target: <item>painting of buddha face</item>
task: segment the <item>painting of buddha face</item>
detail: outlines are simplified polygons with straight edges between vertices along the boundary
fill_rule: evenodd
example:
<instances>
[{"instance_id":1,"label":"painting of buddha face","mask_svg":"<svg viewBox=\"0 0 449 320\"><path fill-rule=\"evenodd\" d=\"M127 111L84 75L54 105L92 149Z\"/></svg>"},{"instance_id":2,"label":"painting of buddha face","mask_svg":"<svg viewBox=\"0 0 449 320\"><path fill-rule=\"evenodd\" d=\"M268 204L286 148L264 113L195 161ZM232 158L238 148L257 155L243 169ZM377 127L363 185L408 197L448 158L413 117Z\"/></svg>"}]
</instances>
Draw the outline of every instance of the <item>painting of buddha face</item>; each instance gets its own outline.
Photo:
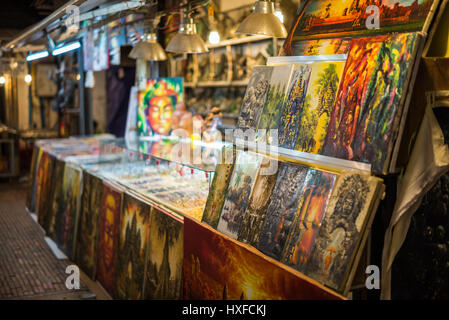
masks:
<instances>
[{"instance_id":1,"label":"painting of buddha face","mask_svg":"<svg viewBox=\"0 0 449 320\"><path fill-rule=\"evenodd\" d=\"M118 245L119 237L120 217L122 197L122 192L113 188L107 184L103 184L101 203L101 207L99 223L98 243L97 278L106 290L112 295L114 291L115 286L116 268L118 256Z\"/></svg>"},{"instance_id":2,"label":"painting of buddha face","mask_svg":"<svg viewBox=\"0 0 449 320\"><path fill-rule=\"evenodd\" d=\"M140 100L138 112L138 130L140 136L161 135L169 135L172 129L173 114L178 103L183 102L183 89L182 78L161 78L157 79L152 79L148 80L147 86L146 90L140 93Z\"/></svg>"}]
</instances>

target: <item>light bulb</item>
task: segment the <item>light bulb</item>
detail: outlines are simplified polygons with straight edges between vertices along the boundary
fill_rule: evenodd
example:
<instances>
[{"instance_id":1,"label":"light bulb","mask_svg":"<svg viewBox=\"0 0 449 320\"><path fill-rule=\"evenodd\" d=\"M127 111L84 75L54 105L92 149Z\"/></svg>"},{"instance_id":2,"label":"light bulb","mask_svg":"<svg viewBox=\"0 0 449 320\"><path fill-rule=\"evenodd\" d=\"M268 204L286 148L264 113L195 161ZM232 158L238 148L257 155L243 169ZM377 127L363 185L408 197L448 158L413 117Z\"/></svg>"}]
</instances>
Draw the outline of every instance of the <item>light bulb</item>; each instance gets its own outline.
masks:
<instances>
[{"instance_id":1,"label":"light bulb","mask_svg":"<svg viewBox=\"0 0 449 320\"><path fill-rule=\"evenodd\" d=\"M278 19L282 22L280 23L284 23L284 17L282 13L278 8L274 13L275 16L279 18Z\"/></svg>"},{"instance_id":2,"label":"light bulb","mask_svg":"<svg viewBox=\"0 0 449 320\"><path fill-rule=\"evenodd\" d=\"M24 79L27 84L31 83L32 79L32 76L29 74L27 74Z\"/></svg>"},{"instance_id":3,"label":"light bulb","mask_svg":"<svg viewBox=\"0 0 449 320\"><path fill-rule=\"evenodd\" d=\"M220 41L220 36L218 32L219 31L213 30L211 31L210 31L208 39L209 41L209 43L214 44L218 44Z\"/></svg>"},{"instance_id":4,"label":"light bulb","mask_svg":"<svg viewBox=\"0 0 449 320\"><path fill-rule=\"evenodd\" d=\"M2 85L6 83L6 80L4 76L0 76L0 85Z\"/></svg>"}]
</instances>

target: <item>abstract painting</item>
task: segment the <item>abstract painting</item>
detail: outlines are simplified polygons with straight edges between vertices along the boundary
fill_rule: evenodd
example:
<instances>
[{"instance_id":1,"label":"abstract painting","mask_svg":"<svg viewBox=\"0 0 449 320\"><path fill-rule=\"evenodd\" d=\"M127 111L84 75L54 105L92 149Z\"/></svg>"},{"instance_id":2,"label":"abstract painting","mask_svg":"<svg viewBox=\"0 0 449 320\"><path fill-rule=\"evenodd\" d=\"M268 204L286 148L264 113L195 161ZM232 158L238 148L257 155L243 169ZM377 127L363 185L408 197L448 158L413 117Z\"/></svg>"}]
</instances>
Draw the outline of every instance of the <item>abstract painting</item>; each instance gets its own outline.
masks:
<instances>
[{"instance_id":1,"label":"abstract painting","mask_svg":"<svg viewBox=\"0 0 449 320\"><path fill-rule=\"evenodd\" d=\"M241 229L238 235L238 240L253 245L251 246L256 246L259 238L259 234L262 228L268 208L270 197L275 186L279 170L279 164L277 160L265 158L266 161L262 161L251 195L242 225ZM273 172L269 172L270 167L275 168Z\"/></svg>"},{"instance_id":2,"label":"abstract painting","mask_svg":"<svg viewBox=\"0 0 449 320\"><path fill-rule=\"evenodd\" d=\"M63 252L71 259L73 259L76 233L76 226L79 210L81 191L82 170L81 169L70 164L66 164L62 181L61 205L60 205L55 225L57 240L56 242Z\"/></svg>"},{"instance_id":3,"label":"abstract painting","mask_svg":"<svg viewBox=\"0 0 449 320\"><path fill-rule=\"evenodd\" d=\"M300 165L296 165L282 162L273 192L271 196L264 224L260 233L259 240L257 247L259 250L277 260L280 260L293 222L297 212L298 207L300 203L305 179L310 168Z\"/></svg>"},{"instance_id":4,"label":"abstract painting","mask_svg":"<svg viewBox=\"0 0 449 320\"><path fill-rule=\"evenodd\" d=\"M101 207L99 221L98 243L97 254L97 266L96 275L97 279L109 294L113 296L115 291L117 263L118 257L120 219L121 215L123 192L104 182L103 183L101 201Z\"/></svg>"},{"instance_id":5,"label":"abstract painting","mask_svg":"<svg viewBox=\"0 0 449 320\"><path fill-rule=\"evenodd\" d=\"M321 152L326 135L330 117L333 109L336 95L338 90L341 77L345 63L343 62L316 62L312 64L312 71L310 77L310 82L308 86L299 124L294 143L294 149L305 152L317 154Z\"/></svg>"},{"instance_id":6,"label":"abstract painting","mask_svg":"<svg viewBox=\"0 0 449 320\"><path fill-rule=\"evenodd\" d=\"M150 222L149 241L147 257L147 263L144 284L144 299L149 300L176 300L181 297L182 289L182 276L183 254L184 234L183 223L161 211L153 207L151 213Z\"/></svg>"},{"instance_id":7,"label":"abstract painting","mask_svg":"<svg viewBox=\"0 0 449 320\"><path fill-rule=\"evenodd\" d=\"M316 0L311 0L306 5L303 16L298 16L299 21L296 21L293 36L293 40L297 40L313 35L339 36L352 34L363 35L378 33L413 31L422 31L427 25L427 19L430 18L438 1L432 0L364 0L342 1ZM381 29L367 29L367 18L373 15L373 11L367 10L369 5L376 5L379 9L379 20Z\"/></svg>"},{"instance_id":8,"label":"abstract painting","mask_svg":"<svg viewBox=\"0 0 449 320\"><path fill-rule=\"evenodd\" d=\"M309 84L312 68L310 64L303 65L294 65L291 80L288 86L287 97L287 102L282 106L279 131L279 146L290 149L293 149L296 141L297 133L304 111L304 105Z\"/></svg>"},{"instance_id":9,"label":"abstract painting","mask_svg":"<svg viewBox=\"0 0 449 320\"><path fill-rule=\"evenodd\" d=\"M81 198L79 225L78 226L75 260L77 264L91 279L95 279L95 275L97 258L97 239L98 235L100 210L101 206L102 180L98 177L84 170L83 175L83 192Z\"/></svg>"},{"instance_id":10,"label":"abstract painting","mask_svg":"<svg viewBox=\"0 0 449 320\"><path fill-rule=\"evenodd\" d=\"M130 299L135 300L143 298L143 288L147 247L148 246L150 214L151 206L138 200L130 195L125 194L123 200L123 213L120 220L119 243L115 298L122 299Z\"/></svg>"},{"instance_id":11,"label":"abstract painting","mask_svg":"<svg viewBox=\"0 0 449 320\"><path fill-rule=\"evenodd\" d=\"M395 140L394 136L401 112L400 108L412 69L414 60L414 55L420 39L417 33L406 33L402 34L388 35L369 38L362 38L353 40L337 95L335 105L331 115L327 134L322 154L335 157L356 161L371 163L375 172L384 172L388 166L387 157Z\"/></svg>"},{"instance_id":12,"label":"abstract painting","mask_svg":"<svg viewBox=\"0 0 449 320\"><path fill-rule=\"evenodd\" d=\"M258 154L241 151L239 150L233 172L225 197L225 199L217 229L218 230L236 239L245 215L248 204L250 199L251 193L262 158L262 156Z\"/></svg>"},{"instance_id":13,"label":"abstract painting","mask_svg":"<svg viewBox=\"0 0 449 320\"><path fill-rule=\"evenodd\" d=\"M259 121L266 99L269 88L271 76L274 68L270 66L255 66L253 69L242 104L241 111L238 121L237 127L242 130L251 129L257 130Z\"/></svg>"},{"instance_id":14,"label":"abstract painting","mask_svg":"<svg viewBox=\"0 0 449 320\"><path fill-rule=\"evenodd\" d=\"M307 262L316 238L320 229L323 220L325 216L327 204L331 195L337 175L333 173L321 171L314 169L310 169L305 180L301 202L298 208L298 213L295 219L289 235L283 256L282 262L301 271Z\"/></svg>"},{"instance_id":15,"label":"abstract painting","mask_svg":"<svg viewBox=\"0 0 449 320\"><path fill-rule=\"evenodd\" d=\"M256 250L243 245L235 240L227 238L209 227L186 218L184 222L184 229L186 240L184 246L184 272L183 299L188 300L260 300L341 299L342 297L315 283L311 283L309 279L296 272L288 270L275 261L270 261Z\"/></svg>"},{"instance_id":16,"label":"abstract painting","mask_svg":"<svg viewBox=\"0 0 449 320\"><path fill-rule=\"evenodd\" d=\"M338 291L342 291L350 268L352 268L352 261L361 238L363 231L367 226L368 221L372 213L372 204L375 199L378 188L381 184L378 178L356 174L347 173L340 176L337 181L334 188L335 190L329 202L326 210L326 214L319 232L309 259L303 270L305 274L330 287Z\"/></svg>"},{"instance_id":17,"label":"abstract painting","mask_svg":"<svg viewBox=\"0 0 449 320\"><path fill-rule=\"evenodd\" d=\"M217 227L222 209L224 200L224 196L228 187L235 163L235 149L226 147L222 149L221 156L221 162L217 164L205 207L203 214L202 221L214 228ZM233 157L227 160L226 160L228 154Z\"/></svg>"},{"instance_id":18,"label":"abstract painting","mask_svg":"<svg viewBox=\"0 0 449 320\"><path fill-rule=\"evenodd\" d=\"M286 102L288 86L293 69L293 65L274 66L270 82L270 86L268 91L266 100L260 119L258 127L258 141L262 143L272 144L276 144L275 138L270 134L270 130L278 130L280 125L281 111Z\"/></svg>"},{"instance_id":19,"label":"abstract painting","mask_svg":"<svg viewBox=\"0 0 449 320\"><path fill-rule=\"evenodd\" d=\"M139 93L139 103L137 121L138 132L139 136L148 136L159 135L166 136L171 133L172 127L173 114L178 103L182 103L184 101L183 94L183 82L182 78L160 78L156 79L148 79L146 90Z\"/></svg>"}]
</instances>

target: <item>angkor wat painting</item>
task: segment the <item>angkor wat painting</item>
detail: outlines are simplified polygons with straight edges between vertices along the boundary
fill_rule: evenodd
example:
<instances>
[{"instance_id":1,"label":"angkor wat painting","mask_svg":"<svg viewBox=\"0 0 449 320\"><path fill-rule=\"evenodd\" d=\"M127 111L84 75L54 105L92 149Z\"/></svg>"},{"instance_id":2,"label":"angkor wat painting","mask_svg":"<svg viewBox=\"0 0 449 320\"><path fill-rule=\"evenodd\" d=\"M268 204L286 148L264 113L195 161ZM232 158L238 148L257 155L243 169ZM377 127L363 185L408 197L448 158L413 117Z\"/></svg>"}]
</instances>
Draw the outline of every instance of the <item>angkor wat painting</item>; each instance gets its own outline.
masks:
<instances>
[{"instance_id":1,"label":"angkor wat painting","mask_svg":"<svg viewBox=\"0 0 449 320\"><path fill-rule=\"evenodd\" d=\"M293 45L293 56L304 56L325 55L329 55L344 54L348 53L350 46L351 42L351 38L336 38L332 39L322 39L310 40L296 41Z\"/></svg>"},{"instance_id":2,"label":"angkor wat painting","mask_svg":"<svg viewBox=\"0 0 449 320\"><path fill-rule=\"evenodd\" d=\"M237 157L232 176L225 197L225 199L217 229L218 230L236 239L242 224L250 198L253 187L262 157L261 155L249 152L239 151Z\"/></svg>"},{"instance_id":3,"label":"angkor wat painting","mask_svg":"<svg viewBox=\"0 0 449 320\"><path fill-rule=\"evenodd\" d=\"M176 300L180 298L182 289L183 241L184 243L183 223L177 220L163 212L153 207L151 212L147 260L144 282L144 299L151 300L155 299L160 300Z\"/></svg>"},{"instance_id":4,"label":"angkor wat painting","mask_svg":"<svg viewBox=\"0 0 449 320\"><path fill-rule=\"evenodd\" d=\"M301 202L298 208L298 213L291 229L283 255L282 262L301 271L307 262L319 231L326 212L326 207L334 186L337 175L333 173L314 169L310 169L307 176L304 184Z\"/></svg>"},{"instance_id":5,"label":"angkor wat painting","mask_svg":"<svg viewBox=\"0 0 449 320\"><path fill-rule=\"evenodd\" d=\"M270 202L264 224L259 236L258 249L267 255L272 257L277 260L280 260L292 225L297 213L297 210L301 200L305 178L310 168L300 165L295 165L287 163L282 163L280 168L275 187L271 196Z\"/></svg>"},{"instance_id":6,"label":"angkor wat painting","mask_svg":"<svg viewBox=\"0 0 449 320\"><path fill-rule=\"evenodd\" d=\"M242 104L241 111L238 121L237 128L244 130L249 129L257 129L259 121L266 99L269 88L273 67L269 66L255 66L252 71Z\"/></svg>"},{"instance_id":7,"label":"angkor wat painting","mask_svg":"<svg viewBox=\"0 0 449 320\"><path fill-rule=\"evenodd\" d=\"M342 291L357 245L361 239L362 233L369 219L370 211L370 206L374 199L378 185L380 184L379 179L358 174L343 174L338 180L335 186L335 191L330 200L326 211L326 215L310 256L310 258L303 270L305 274L330 287L338 291Z\"/></svg>"},{"instance_id":8,"label":"angkor wat painting","mask_svg":"<svg viewBox=\"0 0 449 320\"><path fill-rule=\"evenodd\" d=\"M278 175L279 169L277 160L265 158L266 161L262 162L254 185L242 225L241 229L238 235L238 240L256 246L259 238L259 234L263 226L272 192L275 186L276 180ZM269 174L264 169L268 170L271 166L276 166L276 172Z\"/></svg>"}]
</instances>

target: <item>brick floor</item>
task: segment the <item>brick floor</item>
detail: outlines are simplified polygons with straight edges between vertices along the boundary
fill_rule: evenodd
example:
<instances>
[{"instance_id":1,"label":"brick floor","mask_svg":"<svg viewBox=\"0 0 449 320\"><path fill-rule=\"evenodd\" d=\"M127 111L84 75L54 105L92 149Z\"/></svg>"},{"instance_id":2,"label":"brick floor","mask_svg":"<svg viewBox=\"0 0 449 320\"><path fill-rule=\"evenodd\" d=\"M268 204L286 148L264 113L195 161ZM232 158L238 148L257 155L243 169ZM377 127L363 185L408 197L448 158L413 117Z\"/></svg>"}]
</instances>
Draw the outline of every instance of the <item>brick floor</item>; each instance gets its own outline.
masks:
<instances>
[{"instance_id":1,"label":"brick floor","mask_svg":"<svg viewBox=\"0 0 449 320\"><path fill-rule=\"evenodd\" d=\"M65 288L65 282L68 275L65 274L66 266L73 263L67 260L58 260L54 255L44 240L44 233L40 227L25 210L26 188L18 183L0 183L0 299L79 299L79 296L90 292L86 285L82 282L80 290L75 291Z\"/></svg>"}]
</instances>

